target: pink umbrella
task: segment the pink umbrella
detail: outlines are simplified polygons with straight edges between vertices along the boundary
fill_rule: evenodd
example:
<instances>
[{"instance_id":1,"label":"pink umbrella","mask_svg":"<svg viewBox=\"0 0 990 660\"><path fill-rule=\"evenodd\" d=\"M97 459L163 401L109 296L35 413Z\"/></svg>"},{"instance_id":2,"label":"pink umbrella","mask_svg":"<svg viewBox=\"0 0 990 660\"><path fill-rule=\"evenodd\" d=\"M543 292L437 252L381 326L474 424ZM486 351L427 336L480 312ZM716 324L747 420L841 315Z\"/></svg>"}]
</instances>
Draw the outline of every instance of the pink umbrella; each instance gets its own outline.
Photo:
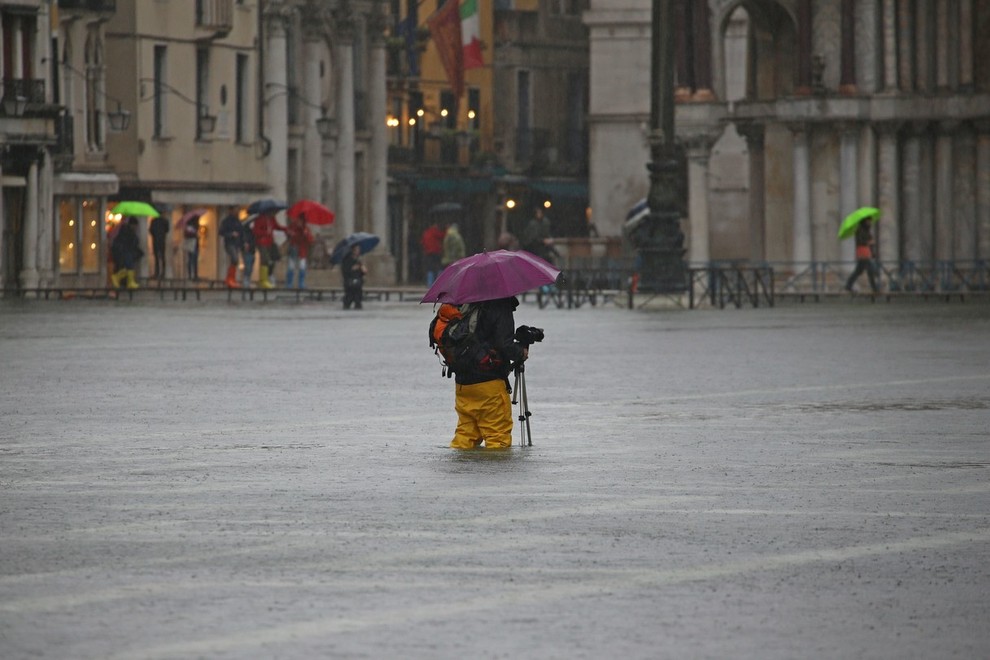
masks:
<instances>
[{"instance_id":1,"label":"pink umbrella","mask_svg":"<svg viewBox=\"0 0 990 660\"><path fill-rule=\"evenodd\" d=\"M543 259L525 251L498 250L469 256L457 261L445 268L420 302L463 304L510 297L557 281L562 272Z\"/></svg>"},{"instance_id":2,"label":"pink umbrella","mask_svg":"<svg viewBox=\"0 0 990 660\"><path fill-rule=\"evenodd\" d=\"M181 231L189 221L200 218L200 217L208 212L207 209L199 208L185 213L176 224L176 228Z\"/></svg>"}]
</instances>

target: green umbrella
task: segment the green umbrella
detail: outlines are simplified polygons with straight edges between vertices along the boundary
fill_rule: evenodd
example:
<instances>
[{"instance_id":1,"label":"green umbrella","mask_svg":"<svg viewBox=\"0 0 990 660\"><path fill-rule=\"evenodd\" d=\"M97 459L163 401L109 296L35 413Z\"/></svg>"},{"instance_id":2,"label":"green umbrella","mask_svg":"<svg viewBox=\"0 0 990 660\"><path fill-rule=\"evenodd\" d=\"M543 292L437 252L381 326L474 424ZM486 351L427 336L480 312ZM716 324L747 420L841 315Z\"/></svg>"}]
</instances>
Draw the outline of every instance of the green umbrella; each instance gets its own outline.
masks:
<instances>
[{"instance_id":1,"label":"green umbrella","mask_svg":"<svg viewBox=\"0 0 990 660\"><path fill-rule=\"evenodd\" d=\"M844 220L838 232L838 239L846 239L854 234L859 224L864 220L870 218L875 222L879 219L880 210L874 207L861 207L847 216Z\"/></svg>"},{"instance_id":2,"label":"green umbrella","mask_svg":"<svg viewBox=\"0 0 990 660\"><path fill-rule=\"evenodd\" d=\"M154 207L147 203L139 201L121 201L114 206L111 210L112 213L124 216L159 217L159 213Z\"/></svg>"}]
</instances>

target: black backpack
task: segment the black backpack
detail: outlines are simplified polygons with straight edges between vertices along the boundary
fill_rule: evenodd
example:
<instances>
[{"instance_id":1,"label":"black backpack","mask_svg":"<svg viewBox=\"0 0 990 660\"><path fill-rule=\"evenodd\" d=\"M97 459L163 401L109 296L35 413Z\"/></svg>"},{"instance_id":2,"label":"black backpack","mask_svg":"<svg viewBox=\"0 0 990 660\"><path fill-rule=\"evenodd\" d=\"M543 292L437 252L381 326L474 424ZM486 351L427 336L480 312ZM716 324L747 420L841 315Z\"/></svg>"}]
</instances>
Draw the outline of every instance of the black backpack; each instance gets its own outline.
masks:
<instances>
[{"instance_id":1,"label":"black backpack","mask_svg":"<svg viewBox=\"0 0 990 660\"><path fill-rule=\"evenodd\" d=\"M502 364L492 348L477 338L476 332L481 306L470 304L458 306L446 303L441 305L430 325L429 334L430 346L443 365L442 375L449 377L462 370L476 370L487 371L495 369Z\"/></svg>"}]
</instances>

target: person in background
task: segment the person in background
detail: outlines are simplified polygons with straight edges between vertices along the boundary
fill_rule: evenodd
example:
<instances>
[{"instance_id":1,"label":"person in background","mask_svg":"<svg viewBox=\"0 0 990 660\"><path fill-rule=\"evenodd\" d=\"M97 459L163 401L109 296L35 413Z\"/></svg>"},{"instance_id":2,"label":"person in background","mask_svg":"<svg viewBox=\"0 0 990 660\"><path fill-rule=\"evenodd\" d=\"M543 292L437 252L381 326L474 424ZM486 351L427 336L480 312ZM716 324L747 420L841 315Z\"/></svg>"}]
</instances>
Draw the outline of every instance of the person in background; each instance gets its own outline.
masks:
<instances>
[{"instance_id":1,"label":"person in background","mask_svg":"<svg viewBox=\"0 0 990 660\"><path fill-rule=\"evenodd\" d=\"M424 259L424 266L426 277L426 283L427 287L431 286L441 269L441 265L444 246L445 233L438 223L434 223L425 229L421 236L420 243Z\"/></svg>"},{"instance_id":2,"label":"person in background","mask_svg":"<svg viewBox=\"0 0 990 660\"><path fill-rule=\"evenodd\" d=\"M224 246L228 261L225 283L228 288L240 288L237 279L237 270L240 257L242 241L242 234L245 230L239 219L237 207L229 207L227 215L222 219L219 229L219 235L223 238Z\"/></svg>"},{"instance_id":3,"label":"person in background","mask_svg":"<svg viewBox=\"0 0 990 660\"><path fill-rule=\"evenodd\" d=\"M243 287L250 288L253 269L255 261L256 244L256 240L250 223L244 223L241 235L241 257L243 261L243 271L242 275L243 281Z\"/></svg>"},{"instance_id":4,"label":"person in background","mask_svg":"<svg viewBox=\"0 0 990 660\"><path fill-rule=\"evenodd\" d=\"M866 270L871 288L874 294L879 290L876 282L875 251L875 245L872 233L870 219L865 219L858 225L855 235L855 254L857 262L856 267L847 280L844 288L851 293L853 285L859 276Z\"/></svg>"},{"instance_id":5,"label":"person in background","mask_svg":"<svg viewBox=\"0 0 990 660\"><path fill-rule=\"evenodd\" d=\"M198 216L188 220L183 228L183 247L186 258L186 277L190 280L198 280L199 233L200 226Z\"/></svg>"},{"instance_id":6,"label":"person in background","mask_svg":"<svg viewBox=\"0 0 990 660\"><path fill-rule=\"evenodd\" d=\"M151 237L154 261L154 272L153 277L160 280L165 277L166 271L165 253L166 247L166 236L169 231L169 221L162 215L152 219L149 228L149 233Z\"/></svg>"},{"instance_id":7,"label":"person in background","mask_svg":"<svg viewBox=\"0 0 990 660\"><path fill-rule=\"evenodd\" d=\"M136 229L138 222L137 218L131 217L122 223L111 245L111 253L114 264L114 273L111 277L111 281L116 288L122 288L125 278L127 289L135 289L139 288L136 278L135 271L138 262L144 253L140 247Z\"/></svg>"},{"instance_id":8,"label":"person in background","mask_svg":"<svg viewBox=\"0 0 990 660\"><path fill-rule=\"evenodd\" d=\"M343 307L346 311L353 305L355 309L362 309L363 297L363 280L368 271L361 259L361 248L356 243L344 257L341 263L341 269L344 287Z\"/></svg>"},{"instance_id":9,"label":"person in background","mask_svg":"<svg viewBox=\"0 0 990 660\"><path fill-rule=\"evenodd\" d=\"M551 235L550 219L546 217L542 206L537 206L534 210L534 214L524 230L521 244L523 249L552 263L553 258L556 253Z\"/></svg>"},{"instance_id":10,"label":"person in background","mask_svg":"<svg viewBox=\"0 0 990 660\"><path fill-rule=\"evenodd\" d=\"M274 234L276 230L285 232L286 228L278 223L274 215L262 214L257 216L253 222L252 228L260 261L259 280L259 286L266 289L275 288L271 278L275 264L279 258L278 247L275 243Z\"/></svg>"},{"instance_id":11,"label":"person in background","mask_svg":"<svg viewBox=\"0 0 990 660\"><path fill-rule=\"evenodd\" d=\"M443 242L443 252L441 260L441 265L445 268L451 264L465 257L466 250L463 238L459 232L459 228L457 223L451 223L448 227Z\"/></svg>"},{"instance_id":12,"label":"person in background","mask_svg":"<svg viewBox=\"0 0 990 660\"><path fill-rule=\"evenodd\" d=\"M298 271L298 289L304 289L308 254L314 240L314 236L305 221L304 215L291 219L286 231L288 238L286 287L293 288L294 271Z\"/></svg>"}]
</instances>

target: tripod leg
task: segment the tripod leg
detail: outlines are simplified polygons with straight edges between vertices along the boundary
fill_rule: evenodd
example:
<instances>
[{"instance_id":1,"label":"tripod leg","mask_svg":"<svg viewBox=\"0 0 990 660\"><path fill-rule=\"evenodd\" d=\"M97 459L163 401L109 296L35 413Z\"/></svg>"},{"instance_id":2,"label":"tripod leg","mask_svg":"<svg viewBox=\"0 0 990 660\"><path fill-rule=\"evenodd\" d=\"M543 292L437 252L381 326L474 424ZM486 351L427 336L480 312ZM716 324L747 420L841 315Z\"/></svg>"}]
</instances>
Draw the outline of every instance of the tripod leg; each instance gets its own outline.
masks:
<instances>
[{"instance_id":1,"label":"tripod leg","mask_svg":"<svg viewBox=\"0 0 990 660\"><path fill-rule=\"evenodd\" d=\"M520 421L524 422L525 426L522 430L521 439L521 443L525 446L532 446L530 419L531 415L528 405L528 397L524 374L520 372L520 380L519 385L521 392L519 395L520 405ZM526 440L525 444L522 440Z\"/></svg>"}]
</instances>

